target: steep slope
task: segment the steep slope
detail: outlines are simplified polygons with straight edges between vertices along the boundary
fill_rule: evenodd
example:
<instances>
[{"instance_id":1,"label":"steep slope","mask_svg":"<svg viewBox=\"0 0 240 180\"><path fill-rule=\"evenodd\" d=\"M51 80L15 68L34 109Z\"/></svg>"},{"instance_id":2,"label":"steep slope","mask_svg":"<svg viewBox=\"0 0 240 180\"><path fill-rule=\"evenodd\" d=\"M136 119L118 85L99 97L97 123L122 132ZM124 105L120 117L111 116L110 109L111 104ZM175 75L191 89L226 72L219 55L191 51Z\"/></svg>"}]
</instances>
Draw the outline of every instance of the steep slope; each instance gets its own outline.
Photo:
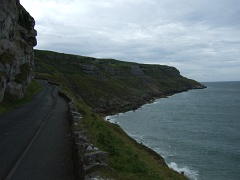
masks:
<instances>
[{"instance_id":1,"label":"steep slope","mask_svg":"<svg viewBox=\"0 0 240 180\"><path fill-rule=\"evenodd\" d=\"M129 137L124 132L118 125L110 123L102 118L102 116L138 108L143 104L151 101L157 98L179 92L197 88L204 88L205 86L195 81L181 76L179 71L173 67L157 65L150 65L119 61L112 59L100 59L75 55L66 54L48 51L35 50L36 77L40 78L44 78L56 83L61 84L61 91L71 96L76 104L76 111L80 112L82 116L80 124L74 122L74 129L82 136L88 139L90 143L97 147L108 154L108 166L104 168L95 168L84 173L88 174L92 172L96 173L100 173L102 177L118 179L129 179L133 180L146 179L187 179L186 177L176 172L169 168L162 157L152 150L137 142ZM83 166L80 160L80 167Z\"/></svg>"},{"instance_id":2,"label":"steep slope","mask_svg":"<svg viewBox=\"0 0 240 180\"><path fill-rule=\"evenodd\" d=\"M64 85L71 90L78 99L81 99L97 112L103 114L108 114L115 113L137 108L143 104L156 98L179 92L185 91L190 89L203 88L205 87L203 85L193 80L188 79L180 75L180 73L176 68L167 66L140 64L129 62L125 62L112 59L100 59L88 57L45 51L35 50L36 60L36 71L38 77L44 77L56 81L63 82Z\"/></svg>"},{"instance_id":3,"label":"steep slope","mask_svg":"<svg viewBox=\"0 0 240 180\"><path fill-rule=\"evenodd\" d=\"M19 99L24 96L33 76L34 62L34 56L33 47L37 44L36 37L37 33L34 27L35 23L33 18L30 15L19 2L19 0L0 0L0 102L2 101L6 92L14 96Z\"/></svg>"}]
</instances>

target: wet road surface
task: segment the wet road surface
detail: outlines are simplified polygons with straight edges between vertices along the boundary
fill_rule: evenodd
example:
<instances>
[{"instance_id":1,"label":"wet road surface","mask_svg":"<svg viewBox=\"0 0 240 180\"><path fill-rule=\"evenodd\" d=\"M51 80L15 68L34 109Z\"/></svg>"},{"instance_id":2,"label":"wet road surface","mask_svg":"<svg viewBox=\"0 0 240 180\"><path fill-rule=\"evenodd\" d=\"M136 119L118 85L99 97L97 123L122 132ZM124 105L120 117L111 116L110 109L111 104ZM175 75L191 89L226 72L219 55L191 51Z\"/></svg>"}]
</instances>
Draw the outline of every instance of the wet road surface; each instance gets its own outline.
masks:
<instances>
[{"instance_id":1,"label":"wet road surface","mask_svg":"<svg viewBox=\"0 0 240 180\"><path fill-rule=\"evenodd\" d=\"M25 104L2 116L0 116L0 179L26 180L27 179L39 180L56 179L60 180L63 179L69 180L74 179L74 173L72 151L72 144L70 135L68 113L68 106L66 101L58 95L58 87L48 84L42 80L41 83L44 87L44 90L37 94L30 103Z\"/></svg>"}]
</instances>

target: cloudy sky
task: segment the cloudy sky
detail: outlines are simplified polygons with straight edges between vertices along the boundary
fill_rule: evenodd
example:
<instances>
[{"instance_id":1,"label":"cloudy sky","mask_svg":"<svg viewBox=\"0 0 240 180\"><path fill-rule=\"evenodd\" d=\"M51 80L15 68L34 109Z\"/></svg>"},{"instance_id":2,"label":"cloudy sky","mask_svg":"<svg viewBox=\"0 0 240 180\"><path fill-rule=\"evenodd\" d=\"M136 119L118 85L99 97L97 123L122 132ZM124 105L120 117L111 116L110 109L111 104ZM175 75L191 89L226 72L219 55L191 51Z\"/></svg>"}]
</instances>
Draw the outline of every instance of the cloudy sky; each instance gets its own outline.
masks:
<instances>
[{"instance_id":1,"label":"cloudy sky","mask_svg":"<svg viewBox=\"0 0 240 180\"><path fill-rule=\"evenodd\" d=\"M35 29L38 31L38 44L36 48L50 50L67 53L106 58L113 58L126 61L132 61L140 63L162 64L173 66L179 69L182 75L202 82L211 81L240 80L240 0L94 0L20 0L21 4L26 8L35 19L36 23Z\"/></svg>"}]
</instances>

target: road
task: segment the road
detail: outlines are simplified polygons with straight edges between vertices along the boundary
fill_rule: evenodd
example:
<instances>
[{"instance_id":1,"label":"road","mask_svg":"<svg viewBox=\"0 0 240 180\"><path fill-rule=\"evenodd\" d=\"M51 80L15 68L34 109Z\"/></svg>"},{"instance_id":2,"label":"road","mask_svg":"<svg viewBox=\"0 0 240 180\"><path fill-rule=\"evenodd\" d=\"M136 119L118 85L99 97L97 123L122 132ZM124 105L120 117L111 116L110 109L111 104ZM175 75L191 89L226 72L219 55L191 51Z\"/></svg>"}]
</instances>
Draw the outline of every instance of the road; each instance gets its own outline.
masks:
<instances>
[{"instance_id":1,"label":"road","mask_svg":"<svg viewBox=\"0 0 240 180\"><path fill-rule=\"evenodd\" d=\"M34 96L33 100L29 103L20 106L8 113L0 117L0 179L27 180L45 180L49 179L54 180L69 180L74 179L74 173L72 149L72 144L70 134L67 103L63 98L58 95L58 87L48 84L44 81L40 81L44 88L41 92Z\"/></svg>"}]
</instances>

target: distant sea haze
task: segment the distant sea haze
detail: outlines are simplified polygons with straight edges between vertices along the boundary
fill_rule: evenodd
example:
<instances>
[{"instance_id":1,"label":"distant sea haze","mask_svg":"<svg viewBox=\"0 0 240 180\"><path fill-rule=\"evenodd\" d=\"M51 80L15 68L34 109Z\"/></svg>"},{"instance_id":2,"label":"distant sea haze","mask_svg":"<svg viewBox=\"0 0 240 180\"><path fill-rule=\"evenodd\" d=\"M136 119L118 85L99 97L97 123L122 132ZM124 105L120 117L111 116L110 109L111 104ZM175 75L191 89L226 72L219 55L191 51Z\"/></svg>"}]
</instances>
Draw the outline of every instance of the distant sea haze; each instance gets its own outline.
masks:
<instances>
[{"instance_id":1,"label":"distant sea haze","mask_svg":"<svg viewBox=\"0 0 240 180\"><path fill-rule=\"evenodd\" d=\"M213 83L203 83L209 88L200 90L193 90L174 95L168 98L160 99L151 104L145 105L134 112L132 111L113 116L107 117L112 123L117 123L132 137L138 141L148 146L163 156L170 167L180 172L184 171L186 176L190 179L195 180L240 180L240 82L215 82Z\"/></svg>"}]
</instances>

